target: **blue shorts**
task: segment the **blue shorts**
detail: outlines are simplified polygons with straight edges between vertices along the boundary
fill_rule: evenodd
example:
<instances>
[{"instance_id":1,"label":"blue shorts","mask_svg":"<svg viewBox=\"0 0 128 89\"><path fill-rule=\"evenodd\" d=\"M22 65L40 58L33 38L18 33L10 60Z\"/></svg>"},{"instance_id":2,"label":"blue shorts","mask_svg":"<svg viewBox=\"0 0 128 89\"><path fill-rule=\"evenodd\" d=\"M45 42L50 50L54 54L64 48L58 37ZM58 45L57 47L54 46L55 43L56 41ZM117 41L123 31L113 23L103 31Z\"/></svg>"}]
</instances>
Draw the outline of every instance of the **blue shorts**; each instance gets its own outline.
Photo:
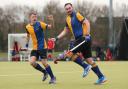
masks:
<instances>
[{"instance_id":1,"label":"blue shorts","mask_svg":"<svg viewBox=\"0 0 128 89\"><path fill-rule=\"evenodd\" d=\"M85 59L88 58L92 57L91 46L91 41L91 40L84 43L73 51L73 53L82 53L82 54ZM76 40L75 39L73 46L74 44L74 47L79 44L86 39L84 38L86 37L82 37L80 38ZM71 49L71 48L70 47L70 49Z\"/></svg>"}]
</instances>

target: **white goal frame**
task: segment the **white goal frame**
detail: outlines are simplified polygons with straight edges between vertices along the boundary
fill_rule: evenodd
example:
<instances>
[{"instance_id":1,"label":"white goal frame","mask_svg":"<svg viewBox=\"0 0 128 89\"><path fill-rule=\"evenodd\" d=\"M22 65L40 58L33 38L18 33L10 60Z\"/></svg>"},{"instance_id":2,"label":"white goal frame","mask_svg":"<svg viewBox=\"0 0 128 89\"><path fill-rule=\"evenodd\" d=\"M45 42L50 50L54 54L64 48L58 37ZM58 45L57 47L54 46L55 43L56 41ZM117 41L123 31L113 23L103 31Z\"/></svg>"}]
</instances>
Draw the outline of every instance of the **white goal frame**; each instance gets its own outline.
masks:
<instances>
[{"instance_id":1,"label":"white goal frame","mask_svg":"<svg viewBox=\"0 0 128 89\"><path fill-rule=\"evenodd\" d=\"M22 49L27 49L27 51L21 51L19 52L20 60L21 61L29 60L30 58L30 52L32 49L32 40L29 41L29 48L28 49L25 47L27 34L25 33L17 33L15 34L8 34L8 61L12 61L12 54L11 53L13 49L13 45L12 47L13 44L12 43L14 40L18 42L19 42L20 45ZM27 56L27 58L25 57L23 56Z\"/></svg>"}]
</instances>

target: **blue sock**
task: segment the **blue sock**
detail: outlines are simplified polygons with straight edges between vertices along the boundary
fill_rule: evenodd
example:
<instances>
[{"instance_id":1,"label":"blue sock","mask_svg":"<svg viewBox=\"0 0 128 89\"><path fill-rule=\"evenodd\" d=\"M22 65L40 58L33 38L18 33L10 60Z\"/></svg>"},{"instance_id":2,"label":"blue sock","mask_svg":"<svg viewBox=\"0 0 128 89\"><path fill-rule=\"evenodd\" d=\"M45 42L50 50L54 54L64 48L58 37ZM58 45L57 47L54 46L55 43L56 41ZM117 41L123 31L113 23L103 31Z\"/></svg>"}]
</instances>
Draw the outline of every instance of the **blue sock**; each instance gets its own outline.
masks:
<instances>
[{"instance_id":1,"label":"blue sock","mask_svg":"<svg viewBox=\"0 0 128 89\"><path fill-rule=\"evenodd\" d=\"M46 68L47 71L51 78L54 78L54 76L50 66L48 65Z\"/></svg>"},{"instance_id":2,"label":"blue sock","mask_svg":"<svg viewBox=\"0 0 128 89\"><path fill-rule=\"evenodd\" d=\"M94 67L92 67L93 72L99 77L97 78L100 78L104 76L101 72L98 66Z\"/></svg>"},{"instance_id":3,"label":"blue sock","mask_svg":"<svg viewBox=\"0 0 128 89\"><path fill-rule=\"evenodd\" d=\"M76 63L85 69L88 65L89 64L84 63L79 56L74 62Z\"/></svg>"},{"instance_id":4,"label":"blue sock","mask_svg":"<svg viewBox=\"0 0 128 89\"><path fill-rule=\"evenodd\" d=\"M46 70L43 68L37 63L36 62L36 66L34 68L42 72L42 73L46 73Z\"/></svg>"}]
</instances>

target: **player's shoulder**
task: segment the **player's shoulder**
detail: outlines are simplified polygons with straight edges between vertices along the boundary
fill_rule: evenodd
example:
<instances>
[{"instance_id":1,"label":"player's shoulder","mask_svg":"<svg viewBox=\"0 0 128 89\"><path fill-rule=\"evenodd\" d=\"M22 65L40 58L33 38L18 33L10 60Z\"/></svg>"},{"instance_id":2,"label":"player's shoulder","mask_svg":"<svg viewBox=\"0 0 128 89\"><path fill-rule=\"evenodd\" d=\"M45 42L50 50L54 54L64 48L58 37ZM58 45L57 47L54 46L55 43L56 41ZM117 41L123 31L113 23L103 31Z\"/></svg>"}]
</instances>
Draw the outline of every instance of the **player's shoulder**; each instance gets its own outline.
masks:
<instances>
[{"instance_id":1,"label":"player's shoulder","mask_svg":"<svg viewBox=\"0 0 128 89\"><path fill-rule=\"evenodd\" d=\"M77 12L76 13L77 16L82 15L79 11Z\"/></svg>"},{"instance_id":2,"label":"player's shoulder","mask_svg":"<svg viewBox=\"0 0 128 89\"><path fill-rule=\"evenodd\" d=\"M31 27L31 25L29 24L27 24L26 27L27 28Z\"/></svg>"},{"instance_id":3,"label":"player's shoulder","mask_svg":"<svg viewBox=\"0 0 128 89\"><path fill-rule=\"evenodd\" d=\"M40 24L45 24L45 22L43 21L39 21Z\"/></svg>"},{"instance_id":4,"label":"player's shoulder","mask_svg":"<svg viewBox=\"0 0 128 89\"><path fill-rule=\"evenodd\" d=\"M26 29L30 28L31 26L32 25L28 24L26 25Z\"/></svg>"}]
</instances>

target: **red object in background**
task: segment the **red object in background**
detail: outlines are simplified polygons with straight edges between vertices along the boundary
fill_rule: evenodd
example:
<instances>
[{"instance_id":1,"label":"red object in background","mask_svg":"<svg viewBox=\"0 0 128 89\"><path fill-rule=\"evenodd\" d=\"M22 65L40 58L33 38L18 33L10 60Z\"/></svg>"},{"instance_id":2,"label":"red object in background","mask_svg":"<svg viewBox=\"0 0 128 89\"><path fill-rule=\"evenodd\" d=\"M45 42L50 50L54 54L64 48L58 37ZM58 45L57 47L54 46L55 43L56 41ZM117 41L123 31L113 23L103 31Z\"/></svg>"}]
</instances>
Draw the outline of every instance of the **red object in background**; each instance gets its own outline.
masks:
<instances>
[{"instance_id":1,"label":"red object in background","mask_svg":"<svg viewBox=\"0 0 128 89\"><path fill-rule=\"evenodd\" d=\"M51 59L52 57L52 55L50 54L48 54L48 59Z\"/></svg>"},{"instance_id":2,"label":"red object in background","mask_svg":"<svg viewBox=\"0 0 128 89\"><path fill-rule=\"evenodd\" d=\"M108 61L112 60L112 53L110 49L108 48L106 52L106 61Z\"/></svg>"},{"instance_id":3,"label":"red object in background","mask_svg":"<svg viewBox=\"0 0 128 89\"><path fill-rule=\"evenodd\" d=\"M16 53L20 53L19 52L18 42L16 40L14 43L13 49Z\"/></svg>"},{"instance_id":4,"label":"red object in background","mask_svg":"<svg viewBox=\"0 0 128 89\"><path fill-rule=\"evenodd\" d=\"M48 39L48 51L50 49L54 49L55 45L55 43L52 39Z\"/></svg>"},{"instance_id":5,"label":"red object in background","mask_svg":"<svg viewBox=\"0 0 128 89\"><path fill-rule=\"evenodd\" d=\"M12 61L20 61L20 59L19 55L16 55L20 53L19 52L21 48L17 41L14 41L13 49L12 56L13 54Z\"/></svg>"}]
</instances>

